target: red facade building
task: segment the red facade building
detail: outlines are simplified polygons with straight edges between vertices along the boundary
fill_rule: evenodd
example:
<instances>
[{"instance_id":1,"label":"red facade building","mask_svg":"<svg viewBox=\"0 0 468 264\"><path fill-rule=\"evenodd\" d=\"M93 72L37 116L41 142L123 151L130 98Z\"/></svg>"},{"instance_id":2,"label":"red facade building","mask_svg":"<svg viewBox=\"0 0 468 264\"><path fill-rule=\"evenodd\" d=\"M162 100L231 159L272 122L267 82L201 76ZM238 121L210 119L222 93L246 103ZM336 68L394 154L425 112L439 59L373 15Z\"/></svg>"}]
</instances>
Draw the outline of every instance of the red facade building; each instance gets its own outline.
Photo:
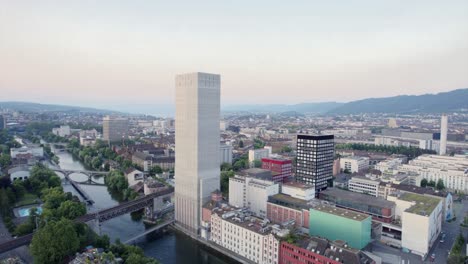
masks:
<instances>
[{"instance_id":1,"label":"red facade building","mask_svg":"<svg viewBox=\"0 0 468 264\"><path fill-rule=\"evenodd\" d=\"M292 161L288 159L278 158L262 158L262 169L271 170L273 175L272 180L276 182L287 182L290 177L292 177Z\"/></svg>"}]
</instances>

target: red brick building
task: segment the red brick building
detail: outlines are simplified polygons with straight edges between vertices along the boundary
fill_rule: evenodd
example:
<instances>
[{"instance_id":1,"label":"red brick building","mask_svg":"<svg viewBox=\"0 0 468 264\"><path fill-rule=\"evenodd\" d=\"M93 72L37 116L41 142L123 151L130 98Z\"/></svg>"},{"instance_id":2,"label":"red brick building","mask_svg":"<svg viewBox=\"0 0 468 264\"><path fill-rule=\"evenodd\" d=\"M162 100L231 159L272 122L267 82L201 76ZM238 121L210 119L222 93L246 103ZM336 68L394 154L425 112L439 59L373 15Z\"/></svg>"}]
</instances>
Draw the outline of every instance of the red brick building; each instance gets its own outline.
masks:
<instances>
[{"instance_id":1,"label":"red brick building","mask_svg":"<svg viewBox=\"0 0 468 264\"><path fill-rule=\"evenodd\" d=\"M264 169L272 171L273 177L273 181L278 182L284 182L288 181L289 178L292 177L292 161L288 159L278 158L262 158L262 169Z\"/></svg>"},{"instance_id":2,"label":"red brick building","mask_svg":"<svg viewBox=\"0 0 468 264\"><path fill-rule=\"evenodd\" d=\"M294 220L294 226L298 228L302 228L309 229L309 206L306 201L291 197L292 196L281 194L275 194L277 195L270 196L267 205L267 217L271 222L275 223L280 224L284 223L288 221Z\"/></svg>"},{"instance_id":3,"label":"red brick building","mask_svg":"<svg viewBox=\"0 0 468 264\"><path fill-rule=\"evenodd\" d=\"M355 249L349 248L344 241L337 241L331 242L326 239L317 237L304 237L292 244L290 244L285 241L281 242L280 247L280 255L279 264L340 264L344 263L349 264L375 264L375 261L359 250Z\"/></svg>"}]
</instances>

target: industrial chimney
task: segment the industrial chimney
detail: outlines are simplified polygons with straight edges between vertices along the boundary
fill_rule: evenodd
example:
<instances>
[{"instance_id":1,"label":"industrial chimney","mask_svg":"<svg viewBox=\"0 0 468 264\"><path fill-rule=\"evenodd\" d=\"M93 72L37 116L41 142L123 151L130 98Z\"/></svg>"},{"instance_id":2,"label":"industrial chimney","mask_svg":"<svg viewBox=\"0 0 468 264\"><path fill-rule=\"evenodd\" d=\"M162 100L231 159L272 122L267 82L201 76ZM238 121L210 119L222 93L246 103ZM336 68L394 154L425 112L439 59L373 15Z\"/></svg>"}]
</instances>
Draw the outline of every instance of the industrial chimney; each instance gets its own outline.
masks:
<instances>
[{"instance_id":1,"label":"industrial chimney","mask_svg":"<svg viewBox=\"0 0 468 264\"><path fill-rule=\"evenodd\" d=\"M441 118L441 122L440 139L440 146L439 155L445 155L446 153L447 138L448 124L448 118L446 114L443 114Z\"/></svg>"}]
</instances>

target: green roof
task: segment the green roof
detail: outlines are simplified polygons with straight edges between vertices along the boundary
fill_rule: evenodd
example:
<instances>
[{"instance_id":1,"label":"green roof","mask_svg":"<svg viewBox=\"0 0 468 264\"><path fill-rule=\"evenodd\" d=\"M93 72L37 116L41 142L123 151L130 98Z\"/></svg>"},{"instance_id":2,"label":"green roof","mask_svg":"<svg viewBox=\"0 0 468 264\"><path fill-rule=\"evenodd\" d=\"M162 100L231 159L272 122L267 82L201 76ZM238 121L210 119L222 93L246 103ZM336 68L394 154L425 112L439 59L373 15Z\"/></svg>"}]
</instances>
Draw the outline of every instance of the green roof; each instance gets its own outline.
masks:
<instances>
[{"instance_id":1,"label":"green roof","mask_svg":"<svg viewBox=\"0 0 468 264\"><path fill-rule=\"evenodd\" d=\"M430 215L441 201L441 199L436 197L423 195L414 193L404 193L398 198L401 200L412 202L416 203L404 211L407 212L422 215L427 216L425 215Z\"/></svg>"},{"instance_id":2,"label":"green roof","mask_svg":"<svg viewBox=\"0 0 468 264\"><path fill-rule=\"evenodd\" d=\"M370 216L366 214L353 211L337 207L333 207L328 205L317 205L310 210L314 210L319 211L329 214L332 214L337 216L346 218L357 221L362 221L370 217Z\"/></svg>"}]
</instances>

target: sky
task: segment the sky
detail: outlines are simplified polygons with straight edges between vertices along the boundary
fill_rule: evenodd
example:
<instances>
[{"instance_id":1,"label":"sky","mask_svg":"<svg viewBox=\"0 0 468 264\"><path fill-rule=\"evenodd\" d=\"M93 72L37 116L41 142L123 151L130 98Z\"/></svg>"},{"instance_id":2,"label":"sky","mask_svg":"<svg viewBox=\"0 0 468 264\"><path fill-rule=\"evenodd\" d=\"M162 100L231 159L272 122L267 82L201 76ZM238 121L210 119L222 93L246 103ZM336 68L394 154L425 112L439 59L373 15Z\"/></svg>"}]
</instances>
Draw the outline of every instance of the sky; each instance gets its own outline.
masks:
<instances>
[{"instance_id":1,"label":"sky","mask_svg":"<svg viewBox=\"0 0 468 264\"><path fill-rule=\"evenodd\" d=\"M277 103L291 104L295 103L333 101L345 102L363 98L413 94L435 93L468 87L468 0L404 0L380 1L376 0L332 1L317 0L293 1L275 0L237 1L178 1L136 0L132 1L106 0L55 1L41 0L0 0L0 101L29 101L43 103L56 103L117 109L174 104L174 75L181 73L199 71L221 74L222 104Z\"/></svg>"}]
</instances>

